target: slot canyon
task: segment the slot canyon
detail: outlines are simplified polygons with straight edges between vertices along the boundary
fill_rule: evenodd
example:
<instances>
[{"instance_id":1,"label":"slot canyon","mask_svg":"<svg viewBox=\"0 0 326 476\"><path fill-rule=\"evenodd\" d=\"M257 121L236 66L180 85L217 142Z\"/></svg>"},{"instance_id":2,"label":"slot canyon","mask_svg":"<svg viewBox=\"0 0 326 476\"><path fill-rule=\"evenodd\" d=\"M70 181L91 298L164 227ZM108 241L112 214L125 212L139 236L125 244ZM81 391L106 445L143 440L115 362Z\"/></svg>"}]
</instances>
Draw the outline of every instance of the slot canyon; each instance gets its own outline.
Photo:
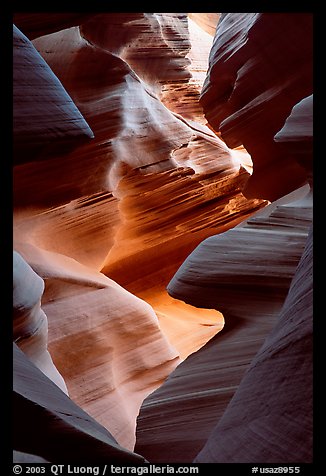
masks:
<instances>
[{"instance_id":1,"label":"slot canyon","mask_svg":"<svg viewBox=\"0 0 326 476\"><path fill-rule=\"evenodd\" d=\"M313 459L312 319L313 199L313 15L309 13L14 13L13 21L13 462L85 463L90 462L142 465L150 463L311 463Z\"/></svg>"}]
</instances>

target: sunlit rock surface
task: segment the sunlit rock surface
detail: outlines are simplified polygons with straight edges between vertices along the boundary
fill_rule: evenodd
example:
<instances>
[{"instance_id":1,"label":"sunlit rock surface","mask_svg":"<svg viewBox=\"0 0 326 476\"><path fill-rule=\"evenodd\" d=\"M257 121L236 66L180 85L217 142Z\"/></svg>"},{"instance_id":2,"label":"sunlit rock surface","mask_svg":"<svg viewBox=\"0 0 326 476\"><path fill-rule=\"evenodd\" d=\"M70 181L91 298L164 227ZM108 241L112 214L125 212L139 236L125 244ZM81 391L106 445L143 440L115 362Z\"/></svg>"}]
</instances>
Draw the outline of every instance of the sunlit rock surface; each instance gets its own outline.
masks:
<instances>
[{"instance_id":1,"label":"sunlit rock surface","mask_svg":"<svg viewBox=\"0 0 326 476\"><path fill-rule=\"evenodd\" d=\"M310 14L276 14L272 23L269 14L222 14L214 40L207 79L205 75L215 27L220 14L151 13L45 14L17 14L17 24L28 37L16 33L15 112L14 223L14 246L45 284L41 305L48 318L48 351L67 385L72 402L106 428L120 445L132 450L135 442L136 419L143 400L156 389L145 401L139 417L137 452L152 461L191 462L209 439L209 435L222 416L252 360L277 319L303 248L311 220L311 194L306 196L307 188L267 207L266 198L274 200L312 179L308 131L299 155L300 137L291 142L297 119L306 129L311 101L299 103L311 94ZM55 460L55 450L38 451L27 444L28 432L23 432L15 457ZM59 430L42 410L40 425L47 425L50 432L39 432L48 439ZM58 427L68 447L67 425ZM197 102L204 82L201 103ZM36 383L29 372L30 386ZM31 112L36 98L35 117Z\"/></svg>"},{"instance_id":2,"label":"sunlit rock surface","mask_svg":"<svg viewBox=\"0 0 326 476\"><path fill-rule=\"evenodd\" d=\"M276 323L305 244L312 217L312 195L307 186L265 208L244 223L226 232L204 240L185 261L168 286L169 294L194 306L215 308L223 312L225 323L222 331L197 352L189 357L172 373L164 384L144 401L138 420L136 450L151 461L162 462L191 462L204 445L216 423L221 418L253 358ZM235 452L233 461L239 461ZM268 381L268 373L263 380Z\"/></svg>"},{"instance_id":3,"label":"sunlit rock surface","mask_svg":"<svg viewBox=\"0 0 326 476\"><path fill-rule=\"evenodd\" d=\"M141 170L132 171L120 181L115 193L119 198L119 209L122 223L117 225L114 244L111 248L103 264L102 272L111 277L132 292L149 302L158 313L162 328L183 358L200 347L222 327L223 321L220 314L210 311L206 313L191 309L180 302L176 305L175 301L168 297L165 290L167 283L183 260L201 240L217 231L222 231L236 224L255 210L265 205L261 200L246 200L241 192L241 182L247 180L248 175L224 145L218 138L197 131L197 136L184 147L175 151L172 156L179 166L169 171L143 174ZM185 332L188 328L189 337L185 343ZM214 160L218 153L219 161ZM133 273L126 273L129 268ZM178 318L178 326L174 321Z\"/></svg>"},{"instance_id":4,"label":"sunlit rock surface","mask_svg":"<svg viewBox=\"0 0 326 476\"><path fill-rule=\"evenodd\" d=\"M173 100L170 87L185 86L191 75L188 70L190 46L186 14L135 14L139 41L118 48L102 43L109 28L122 29L131 20L128 15L99 15L97 30L92 19L84 24L36 37L33 44L66 90L93 131L94 138L86 143L76 143L74 149L53 151L50 158L44 149L36 161L26 157L14 168L14 241L16 248L45 282L42 306L49 318L48 346L54 362L64 377L71 398L107 428L121 444L129 448L134 446L136 417L143 399L159 386L181 360L202 346L223 327L223 316L216 310L197 310L168 296L165 286L189 252L204 238L219 230L227 229L266 204L261 200L246 200L241 191L249 175L238 154L234 153L203 124L182 116L166 108ZM142 49L158 55L157 61L149 63L142 54ZM134 296L105 276L101 270L127 288ZM159 46L166 41L166 48L155 48L155 41ZM221 216L211 217L212 210ZM145 32L150 23L151 34Z\"/></svg>"},{"instance_id":5,"label":"sunlit rock surface","mask_svg":"<svg viewBox=\"0 0 326 476\"><path fill-rule=\"evenodd\" d=\"M295 155L289 150L282 148L273 140L274 136L282 127L293 106L305 97L312 93L312 38L312 13L222 13L218 24L209 60L210 65L201 96L201 102L206 118L214 130L221 132L223 138L230 147L244 145L251 155L254 165L254 172L246 187L246 195L274 200L295 189L306 181L306 172L298 163Z\"/></svg>"},{"instance_id":6,"label":"sunlit rock surface","mask_svg":"<svg viewBox=\"0 0 326 476\"><path fill-rule=\"evenodd\" d=\"M219 13L189 13L188 15L190 19L194 21L196 23L206 32L212 36L216 35L215 34L216 28L217 25L221 14Z\"/></svg>"},{"instance_id":7,"label":"sunlit rock surface","mask_svg":"<svg viewBox=\"0 0 326 476\"><path fill-rule=\"evenodd\" d=\"M25 261L20 254L14 251L13 258L13 337L14 341L36 366L67 394L67 388L64 380L53 363L50 353L48 351L48 322L47 317L41 307L41 300L44 289L44 282Z\"/></svg>"},{"instance_id":8,"label":"sunlit rock surface","mask_svg":"<svg viewBox=\"0 0 326 476\"><path fill-rule=\"evenodd\" d=\"M25 243L17 243L17 247L35 271L44 279L46 287L42 301L42 307L48 316L49 324L49 350L54 361L65 380L71 399L109 430L120 444L131 449L135 442L135 423L139 408L144 398L159 385L176 366L179 361L178 353L171 347L159 328L157 316L148 304L136 297L102 274L84 266L72 259L60 254L41 250Z\"/></svg>"},{"instance_id":9,"label":"sunlit rock surface","mask_svg":"<svg viewBox=\"0 0 326 476\"><path fill-rule=\"evenodd\" d=\"M177 95L181 112L190 74L187 68L191 63L187 55L191 53L186 14L102 14L81 25L35 39L33 43L68 90L94 132L94 139L76 150L43 163L30 163L15 168L15 240L72 257L83 264L102 271L156 308L163 329L183 358L202 345L223 326L222 314L210 310L198 319L196 312L168 297L164 287L190 251L205 237L233 226L267 203L262 200L247 200L241 192L250 174L243 165L249 155L233 152L205 125L194 120L197 116L184 106L192 118L186 118L166 108L176 104L171 95L171 87L184 86ZM195 90L198 97L203 71L202 61L197 60L196 67L200 73ZM193 338L185 339L185 328ZM164 49L155 46L166 42ZM177 315L180 326L174 324ZM199 50L193 53L199 59Z\"/></svg>"},{"instance_id":10,"label":"sunlit rock surface","mask_svg":"<svg viewBox=\"0 0 326 476\"><path fill-rule=\"evenodd\" d=\"M37 463L46 461L61 464L75 462L91 462L96 463L109 461L119 463L141 464L146 461L141 456L131 452L119 445L113 436L102 426L77 405L36 367L14 343L13 348L13 399L12 403L13 415L12 429L13 433L14 462L30 462Z\"/></svg>"}]
</instances>

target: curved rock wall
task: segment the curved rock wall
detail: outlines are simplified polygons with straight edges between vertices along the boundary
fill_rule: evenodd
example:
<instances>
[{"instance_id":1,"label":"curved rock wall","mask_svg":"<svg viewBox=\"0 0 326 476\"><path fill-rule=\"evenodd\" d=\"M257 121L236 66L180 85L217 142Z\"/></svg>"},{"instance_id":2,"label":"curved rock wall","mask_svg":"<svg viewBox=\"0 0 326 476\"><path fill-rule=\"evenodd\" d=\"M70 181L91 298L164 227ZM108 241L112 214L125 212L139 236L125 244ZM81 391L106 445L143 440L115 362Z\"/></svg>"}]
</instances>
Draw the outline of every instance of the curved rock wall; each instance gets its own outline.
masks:
<instances>
[{"instance_id":1,"label":"curved rock wall","mask_svg":"<svg viewBox=\"0 0 326 476\"><path fill-rule=\"evenodd\" d=\"M14 251L13 258L13 335L14 341L36 366L67 394L68 392L64 380L53 363L50 353L48 351L48 322L47 317L41 307L41 300L44 289L44 282L25 261L20 254Z\"/></svg>"},{"instance_id":2,"label":"curved rock wall","mask_svg":"<svg viewBox=\"0 0 326 476\"><path fill-rule=\"evenodd\" d=\"M275 134L281 129L286 118L295 104L312 93L312 66L313 62L312 45L312 13L222 13L218 24L209 60L210 65L201 95L201 102L206 118L214 130L221 132L223 138L230 147L243 145L251 155L254 165L254 172L246 187L246 196L274 200L290 192L305 182L307 173L298 163L295 155L279 146L273 139Z\"/></svg>"},{"instance_id":3,"label":"curved rock wall","mask_svg":"<svg viewBox=\"0 0 326 476\"><path fill-rule=\"evenodd\" d=\"M60 464L76 462L83 463L97 463L109 461L119 463L142 464L146 461L141 456L131 452L120 446L111 434L95 420L79 407L35 366L17 346L13 343L13 419L12 423L14 452L13 462L27 462L37 463L46 461Z\"/></svg>"},{"instance_id":4,"label":"curved rock wall","mask_svg":"<svg viewBox=\"0 0 326 476\"><path fill-rule=\"evenodd\" d=\"M259 463L263 461L267 463L311 463L313 459L313 415L312 320L313 309L312 292L313 243L311 228L305 249L295 274L287 297L277 323L252 361L248 370L227 409L209 437L207 442L194 461L196 462Z\"/></svg>"},{"instance_id":5,"label":"curved rock wall","mask_svg":"<svg viewBox=\"0 0 326 476\"><path fill-rule=\"evenodd\" d=\"M168 285L168 291L174 297L196 306L214 308L223 312L225 323L222 331L194 354L188 357L169 377L165 383L144 401L138 418L136 450L145 456L148 460L158 462L191 462L206 442L215 424L224 414L249 365L276 323L304 248L312 218L312 194L306 186L296 192L268 206L242 224L228 231L204 240L187 258ZM267 382L270 376L267 372L263 381ZM240 462L235 451L233 457L235 461ZM204 462L206 456L199 461Z\"/></svg>"},{"instance_id":6,"label":"curved rock wall","mask_svg":"<svg viewBox=\"0 0 326 476\"><path fill-rule=\"evenodd\" d=\"M52 357L65 380L71 399L110 431L117 441L126 448L132 449L135 442L135 427L136 417L143 399L160 384L179 362L179 355L170 345L160 330L157 316L149 305L124 289L113 281L102 274L84 266L72 259L60 254L46 251L25 243L16 244L34 270L44 279L46 286L41 305L49 319L49 336L48 347Z\"/></svg>"},{"instance_id":7,"label":"curved rock wall","mask_svg":"<svg viewBox=\"0 0 326 476\"><path fill-rule=\"evenodd\" d=\"M185 257L202 239L219 230L225 230L267 203L262 200L246 200L241 191L250 174L239 159L240 155L230 150L208 127L193 120L199 116L187 109L187 86L189 82L190 46L186 14L102 14L80 25L37 38L32 42L69 92L93 131L94 139L76 150L37 164L29 163L15 168L15 240L69 256L88 266L100 270L154 306L165 332L183 357L200 347L222 327L223 323L220 313L209 311L198 320L189 306L182 306L167 296L165 286ZM192 120L172 111L176 102L171 90L179 87L177 111L185 110ZM193 342L184 342L185 328L193 335ZM180 322L179 331L173 321L176 317Z\"/></svg>"},{"instance_id":8,"label":"curved rock wall","mask_svg":"<svg viewBox=\"0 0 326 476\"><path fill-rule=\"evenodd\" d=\"M34 298L38 304L15 316L19 336L40 316L40 298L45 284L41 305L48 318L48 344L43 331L41 342L31 339L17 341L32 360L51 377L59 370L65 380L71 400L57 396L46 405L49 381L19 353L18 365L28 366L28 398L22 398L24 383L18 371L20 390L15 397L19 417L26 423L23 434L16 441L16 458L54 461L61 456L68 460L67 449L46 449L43 440L69 442L66 414L86 417L88 427L70 433L74 454L76 441L91 442L90 456L102 458L104 450L118 460L145 461L116 444L132 449L135 443L136 418L144 398L168 380L145 400L138 421L136 450L152 461L191 462L202 449L196 461L225 461L214 445L236 422L242 399L248 403L247 426L251 426L253 400L248 399L246 378L256 374L254 369L244 374L277 320L302 251L311 221L312 197L305 188L267 207L266 199L274 200L312 180L312 92L311 15L295 13L205 14L165 13L31 14L16 14L18 29L14 28L14 153L14 247L33 270L31 283L19 282L19 296ZM285 414L271 422L269 414L259 413L266 426L266 444L278 435L283 439L280 421L299 449L290 455L303 461L310 460L309 384L306 406L297 398L295 407L305 421L307 444L300 438L296 419L291 427ZM279 334L293 336L290 321L310 318L297 308L288 321L282 317L266 341L272 353ZM237 449L243 436L255 444L260 422L251 433L242 430L229 448L229 460L246 459ZM280 450L265 452L261 440L247 458L286 459ZM278 364L284 376L297 357L295 342L292 355L286 346ZM271 415L279 416L279 401L286 408L293 395L285 384L283 393L270 405ZM309 340L298 375L299 387L309 366ZM32 407L38 433L31 439L28 416ZM263 373L271 366L269 357L258 369ZM54 414L61 421L55 428L48 424ZM259 406L259 386L251 385ZM80 406L99 422L89 421ZM204 76L214 33L206 81ZM104 434L100 422L111 432ZM232 427L227 437L233 441Z\"/></svg>"},{"instance_id":9,"label":"curved rock wall","mask_svg":"<svg viewBox=\"0 0 326 476\"><path fill-rule=\"evenodd\" d=\"M92 138L93 134L85 120L78 110L75 104L51 69L24 34L14 26L13 33L13 131L14 159L15 163L24 163L34 160L47 159L49 155L53 154L53 150L61 151ZM31 120L31 110L33 112Z\"/></svg>"}]
</instances>

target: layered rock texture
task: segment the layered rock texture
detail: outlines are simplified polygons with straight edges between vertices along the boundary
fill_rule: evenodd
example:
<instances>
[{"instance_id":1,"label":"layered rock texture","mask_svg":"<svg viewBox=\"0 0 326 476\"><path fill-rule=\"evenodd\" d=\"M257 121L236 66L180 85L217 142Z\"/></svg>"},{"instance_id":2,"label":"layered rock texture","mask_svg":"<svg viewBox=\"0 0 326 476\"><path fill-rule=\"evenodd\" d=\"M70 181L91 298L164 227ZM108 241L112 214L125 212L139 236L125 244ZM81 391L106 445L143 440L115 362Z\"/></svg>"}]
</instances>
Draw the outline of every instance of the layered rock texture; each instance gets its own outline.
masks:
<instances>
[{"instance_id":1,"label":"layered rock texture","mask_svg":"<svg viewBox=\"0 0 326 476\"><path fill-rule=\"evenodd\" d=\"M14 255L15 462L68 462L70 458L85 461L81 447L86 447L89 461L152 462L217 462L310 460L310 383L295 395L296 418L287 409L294 397L284 382L297 357L297 342L305 343L296 376L299 388L309 370L309 306L302 315L300 306L291 306L293 292L308 300L309 279L301 284L310 260L301 258L312 219L312 147L311 14L128 13L17 13L14 17ZM268 400L256 383L263 376L267 391L280 383L279 398L265 407L259 403ZM274 441L284 439L280 426L289 436L287 444L298 448L286 457ZM244 456L243 439L256 448ZM305 434L300 441L299 417L304 418ZM255 440L264 422L266 430L258 446ZM281 342L283 346L274 365L273 357ZM253 408L256 403L260 409L256 422ZM299 335L294 322L302 323Z\"/></svg>"},{"instance_id":2,"label":"layered rock texture","mask_svg":"<svg viewBox=\"0 0 326 476\"><path fill-rule=\"evenodd\" d=\"M313 405L312 382L313 371L312 364L312 314L313 310L312 291L313 262L312 255L312 232L311 232L277 323L252 361L248 370L230 404L210 436L204 447L195 459L195 462L254 462L263 461L277 463L281 461L312 462L313 436L312 405Z\"/></svg>"},{"instance_id":3,"label":"layered rock texture","mask_svg":"<svg viewBox=\"0 0 326 476\"><path fill-rule=\"evenodd\" d=\"M25 35L14 26L13 33L13 69L14 73L13 78L14 107L13 112L13 129L14 161L19 163L45 158L52 154L54 150L61 150L74 144L93 137L92 132L71 98L64 89L56 76ZM34 99L37 91L37 100Z\"/></svg>"},{"instance_id":4,"label":"layered rock texture","mask_svg":"<svg viewBox=\"0 0 326 476\"><path fill-rule=\"evenodd\" d=\"M13 424L15 452L14 457L14 462L29 462L38 463L43 462L68 463L73 461L84 462L114 462L136 464L140 464L145 462L144 458L121 447L109 432L79 407L34 365L14 343L13 352L14 365L13 370L14 383L13 390Z\"/></svg>"},{"instance_id":5,"label":"layered rock texture","mask_svg":"<svg viewBox=\"0 0 326 476\"><path fill-rule=\"evenodd\" d=\"M199 307L203 305L222 310L225 321L224 329L217 336L179 366L162 386L145 400L138 420L137 433L137 451L152 461L192 461L205 443L215 424L229 410L228 404L241 381L253 358L263 344L266 337L279 322L281 309L304 248L312 219L312 194L306 187L267 207L242 224L226 232L204 240L186 260L168 285L169 293L174 297ZM200 462L239 462L278 461L294 461L302 449L296 454L298 441L293 446L293 452L279 437L278 448L270 459L264 459L276 448L274 439L269 449L269 432L278 440L265 421L265 436L258 450L258 442L262 436L258 429L248 446L253 445L251 452L243 442L249 456L244 457L244 453L230 443L237 433L244 411L239 411L231 427L234 432L221 451L219 442L215 447L215 439L210 446L210 457L207 452ZM270 405L265 394L263 400L267 414L275 423L275 432L282 429L284 424L282 414L291 421L286 405L279 407L278 399L281 394L284 400L292 401L292 396L278 389L276 393L270 390ZM266 387L278 388L277 379L286 374L288 368L280 366L272 373L268 370L256 380ZM306 372L311 364L311 354L308 346L303 358L307 367L303 373L306 377L306 392L304 417L310 425L309 412L311 405L311 386ZM260 399L261 391L259 385L256 391L252 381L250 389L253 408L245 423L245 427L257 417L254 406ZM300 316L310 331L311 307L304 316ZM302 461L311 451L307 444ZM277 408L269 414L269 410L274 401ZM296 394L299 388L293 383L291 387ZM273 367L273 357L269 356L269 365ZM312 286L307 279L307 292ZM301 433L298 425L295 431ZM218 451L215 459L214 448ZM305 430L300 434L304 438ZM293 444L290 437L289 446ZM307 434L311 435L311 427Z\"/></svg>"},{"instance_id":6,"label":"layered rock texture","mask_svg":"<svg viewBox=\"0 0 326 476\"><path fill-rule=\"evenodd\" d=\"M54 365L51 357L48 351L48 324L47 317L41 307L41 299L44 289L44 282L23 259L20 254L14 251L13 260L13 335L14 341L25 353L36 366L62 389L67 394L67 389L64 380Z\"/></svg>"},{"instance_id":7,"label":"layered rock texture","mask_svg":"<svg viewBox=\"0 0 326 476\"><path fill-rule=\"evenodd\" d=\"M26 259L37 273L43 277L46 284L45 292L42 298L42 307L49 318L49 349L57 367L63 376L69 391L69 396L100 423L109 428L114 437L126 447L133 448L135 441L135 423L139 408L145 396L153 390L175 367L179 360L178 354L169 344L160 330L157 317L149 305L130 293L102 274L84 266L68 257L20 243L17 245ZM37 342L29 344L36 353L39 346Z\"/></svg>"},{"instance_id":8,"label":"layered rock texture","mask_svg":"<svg viewBox=\"0 0 326 476\"><path fill-rule=\"evenodd\" d=\"M223 13L220 18L210 55L208 72L201 94L201 103L208 121L215 130L221 132L224 139L230 148L243 145L251 155L254 165L254 172L247 185L246 196L262 197L274 200L289 192L302 184L306 178L306 171L299 165L296 155L280 147L273 137L282 127L293 106L307 96L312 95L313 83L312 67L313 63L312 46L313 42L312 27L313 14L307 13Z\"/></svg>"}]
</instances>

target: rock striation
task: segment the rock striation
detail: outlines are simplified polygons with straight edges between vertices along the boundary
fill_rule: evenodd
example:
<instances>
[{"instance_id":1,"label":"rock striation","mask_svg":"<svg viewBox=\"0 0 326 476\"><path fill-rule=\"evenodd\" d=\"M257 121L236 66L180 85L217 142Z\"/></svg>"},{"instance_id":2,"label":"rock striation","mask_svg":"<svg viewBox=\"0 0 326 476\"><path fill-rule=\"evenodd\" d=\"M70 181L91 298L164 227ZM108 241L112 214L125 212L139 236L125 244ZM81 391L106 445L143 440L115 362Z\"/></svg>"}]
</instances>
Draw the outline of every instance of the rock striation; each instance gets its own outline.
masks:
<instances>
[{"instance_id":1,"label":"rock striation","mask_svg":"<svg viewBox=\"0 0 326 476\"><path fill-rule=\"evenodd\" d=\"M25 35L19 29L14 26L13 33L13 126L14 162L23 163L33 160L40 160L46 158L53 153L53 150L61 151L93 137L93 133L71 98L53 72Z\"/></svg>"},{"instance_id":2,"label":"rock striation","mask_svg":"<svg viewBox=\"0 0 326 476\"><path fill-rule=\"evenodd\" d=\"M152 461L163 462L227 463L252 462L288 463L295 461L312 462L312 300L312 233L308 236L312 220L312 190L307 186L275 201L242 224L205 240L190 254L169 283L168 290L172 296L197 306L210 306L222 311L225 321L223 330L203 347L180 364L163 385L144 401L138 420L136 449ZM311 53L311 15L221 14L210 57L210 65L201 98L206 118L215 131L219 131L230 147L244 145L252 155L254 171L245 188L245 195L261 196L274 200L304 182L312 182L312 96ZM276 44L288 36L300 34L296 28L305 30L309 38L301 34L302 49L288 41L283 49ZM277 28L288 24L279 34L275 35ZM288 66L292 63L299 65L295 70Z\"/></svg>"},{"instance_id":3,"label":"rock striation","mask_svg":"<svg viewBox=\"0 0 326 476\"><path fill-rule=\"evenodd\" d=\"M312 93L312 66L313 62L312 45L312 13L223 13L220 18L210 55L208 72L200 98L206 118L215 131L220 131L225 142L232 148L243 145L250 154L254 164L254 172L246 187L246 196L274 200L290 192L303 184L306 180L306 172L298 163L295 155L289 150L280 147L273 139L282 126L294 105Z\"/></svg>"},{"instance_id":4,"label":"rock striation","mask_svg":"<svg viewBox=\"0 0 326 476\"><path fill-rule=\"evenodd\" d=\"M53 363L50 353L48 351L48 322L47 317L41 307L41 300L44 289L44 282L25 261L20 254L14 251L13 258L13 337L14 341L19 347L39 369L53 381L63 391L67 394L67 388L64 380Z\"/></svg>"},{"instance_id":5,"label":"rock striation","mask_svg":"<svg viewBox=\"0 0 326 476\"><path fill-rule=\"evenodd\" d=\"M35 366L19 348L14 343L13 348L13 433L14 463L29 462L37 463L41 462L66 463L76 462L83 463L87 462L100 463L113 462L120 463L141 464L145 462L144 458L121 447L110 433L77 405Z\"/></svg>"},{"instance_id":6,"label":"rock striation","mask_svg":"<svg viewBox=\"0 0 326 476\"><path fill-rule=\"evenodd\" d=\"M312 219L312 194L307 186L259 211L245 222L232 229L203 241L184 262L168 285L168 291L173 297L199 307L203 306L218 309L223 313L225 322L223 330L196 353L188 357L169 377L165 383L145 400L138 418L136 450L153 462L192 462L205 443L217 421L222 417L252 360L279 319L279 315L304 248ZM235 451L234 461L240 462ZM262 382L270 378L267 372Z\"/></svg>"},{"instance_id":7,"label":"rock striation","mask_svg":"<svg viewBox=\"0 0 326 476\"><path fill-rule=\"evenodd\" d=\"M275 326L254 358L241 383L225 412L210 436L207 442L194 461L198 462L233 463L244 462L257 463L262 461L270 463L311 463L313 459L313 412L312 323L313 304L312 297L313 247L311 228L305 249L293 279L288 295Z\"/></svg>"},{"instance_id":8,"label":"rock striation","mask_svg":"<svg viewBox=\"0 0 326 476\"><path fill-rule=\"evenodd\" d=\"M213 236L203 241L184 262L168 285L168 292L175 297L201 306L204 302L216 307L218 304L221 310L243 317L248 313L243 308L243 301L235 297L245 295L248 300L256 295L258 307L265 295L267 302L287 293L295 269L303 251L307 234L312 221L312 193L307 185L296 193L300 198L290 201L291 197L283 198L267 207L236 227L222 234ZM300 197L303 192L304 196Z\"/></svg>"},{"instance_id":9,"label":"rock striation","mask_svg":"<svg viewBox=\"0 0 326 476\"><path fill-rule=\"evenodd\" d=\"M135 442L135 427L136 417L143 399L157 387L176 366L179 361L178 353L171 346L160 330L157 316L149 305L124 289L106 276L89 268L66 256L40 249L25 243L16 243L21 253L38 275L42 277L46 285L42 301L42 307L48 317L49 325L48 349L67 386L70 398L107 429L124 448L132 449Z\"/></svg>"},{"instance_id":10,"label":"rock striation","mask_svg":"<svg viewBox=\"0 0 326 476\"><path fill-rule=\"evenodd\" d=\"M232 152L207 126L194 120L196 114L184 105L190 73L187 69L190 44L185 14L103 14L74 27L36 38L33 43L68 91L94 133L94 139L70 152L40 163L32 162L15 167L15 240L71 257L83 264L101 271L153 306L171 342L183 357L196 350L217 332L223 324L220 313L209 311L198 320L189 306L183 306L182 312L176 312L182 305L169 298L164 287L187 255L203 238L232 226L267 203L263 200L246 199L241 192L250 173L243 164L249 155ZM182 105L188 112L187 119L173 110L175 103L171 91L182 86L178 94L179 106L174 108L180 112ZM184 343L185 328L194 338ZM173 321L177 315L180 322L179 331Z\"/></svg>"},{"instance_id":11,"label":"rock striation","mask_svg":"<svg viewBox=\"0 0 326 476\"><path fill-rule=\"evenodd\" d=\"M146 462L195 462L311 460L311 386L310 297L311 281L308 254L300 262L312 220L312 15L295 13L192 13L101 13L19 13L15 15L14 48L14 340L15 378L15 461L68 462L72 458L140 464Z\"/></svg>"},{"instance_id":12,"label":"rock striation","mask_svg":"<svg viewBox=\"0 0 326 476\"><path fill-rule=\"evenodd\" d=\"M79 118L91 127L94 138L87 142L79 137L71 148L54 147L50 156L45 148L31 149L29 156L17 149L17 164L14 170L14 247L46 283L41 305L49 319L48 347L56 366L64 377L71 398L107 428L121 444L131 449L135 442L135 422L142 400L159 385L183 358L203 345L223 327L223 319L217 311L202 311L199 320L192 308L167 297L165 287L169 274L152 290L152 278L158 275L158 267L152 258L161 246L163 277L166 270L172 275L192 247L216 229L216 221L212 222L209 213L213 207L223 212L218 227L226 228L266 204L261 200L246 200L240 191L248 175L236 155L206 127L169 110L161 101L163 95L168 104L168 87L187 82L190 76L186 55L189 50L186 15L136 14L134 32L138 32L139 40L118 48L103 43L104 34L113 28L129 31L130 16L98 16L97 29L91 19L80 25L60 30L60 18L45 18L44 27L54 29L52 33L35 37L33 44L24 36L24 50L31 53L27 67L36 71L41 57L51 78L60 78L60 95L42 95L37 83L29 82L32 96L47 107L46 100L50 99L49 109L60 110L61 91L69 91ZM102 269L138 294L150 295L148 302L157 305L157 315L146 302L131 294L101 273ZM19 93L24 76L18 61L16 106L19 113L24 109ZM141 53L146 44L147 52L158 55L156 65L147 63ZM174 189L176 197L164 219L165 199ZM39 118L32 116L29 126L34 130L34 140L38 141ZM47 131L53 131L44 115L42 125L48 142L56 140ZM150 44L143 34L149 24L157 36ZM174 248L175 262L171 264L167 253ZM165 227L165 234L157 233L156 226ZM217 153L221 162L215 166L213 159ZM182 238L188 229L190 234L184 244ZM219 178L219 187L214 184L213 175ZM152 221L144 215L152 209ZM28 19L25 15L24 24L28 32ZM69 131L63 130L63 137L69 136ZM158 317L164 324L164 335ZM189 210L183 219L185 207Z\"/></svg>"}]
</instances>

